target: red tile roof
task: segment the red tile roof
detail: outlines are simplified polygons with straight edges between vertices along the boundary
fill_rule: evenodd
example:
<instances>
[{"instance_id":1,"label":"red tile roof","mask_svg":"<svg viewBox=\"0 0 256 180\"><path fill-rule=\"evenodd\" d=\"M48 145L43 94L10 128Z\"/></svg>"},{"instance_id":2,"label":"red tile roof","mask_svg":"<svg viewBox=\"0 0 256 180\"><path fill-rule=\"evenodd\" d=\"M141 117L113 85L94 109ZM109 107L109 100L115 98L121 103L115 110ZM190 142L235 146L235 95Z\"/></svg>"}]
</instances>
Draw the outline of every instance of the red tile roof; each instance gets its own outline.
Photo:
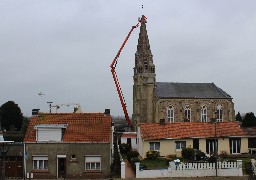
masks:
<instances>
[{"instance_id":1,"label":"red tile roof","mask_svg":"<svg viewBox=\"0 0 256 180\"><path fill-rule=\"evenodd\" d=\"M135 133L123 133L121 137L124 138L137 138L137 134Z\"/></svg>"},{"instance_id":2,"label":"red tile roof","mask_svg":"<svg viewBox=\"0 0 256 180\"><path fill-rule=\"evenodd\" d=\"M36 131L34 128L35 125L44 124L68 124L67 128L64 134L63 142L110 142L111 131L111 127L112 119L110 115L106 115L103 113L62 113L44 114L42 113L37 116L31 117L27 131L25 137L24 142L36 142Z\"/></svg>"},{"instance_id":3,"label":"red tile roof","mask_svg":"<svg viewBox=\"0 0 256 180\"><path fill-rule=\"evenodd\" d=\"M198 138L207 138L214 137L214 125L213 123L201 122L177 122L173 123L162 125L158 123L141 123L140 126L141 133L142 139L147 140L165 139L168 138L174 139L187 138L197 137ZM239 124L239 122L220 122L222 123L217 123L216 129L216 133L217 137L238 136L256 136L256 132L255 129L253 134L252 131L247 128L241 128Z\"/></svg>"}]
</instances>

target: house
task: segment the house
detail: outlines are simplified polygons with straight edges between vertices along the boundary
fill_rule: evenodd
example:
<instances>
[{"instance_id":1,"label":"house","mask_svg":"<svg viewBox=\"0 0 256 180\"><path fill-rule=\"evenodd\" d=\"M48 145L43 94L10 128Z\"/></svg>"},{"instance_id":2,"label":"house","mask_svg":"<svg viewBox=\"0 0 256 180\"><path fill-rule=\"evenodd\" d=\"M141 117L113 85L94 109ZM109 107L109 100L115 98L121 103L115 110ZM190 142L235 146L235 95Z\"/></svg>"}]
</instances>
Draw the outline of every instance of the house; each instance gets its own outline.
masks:
<instances>
[{"instance_id":1,"label":"house","mask_svg":"<svg viewBox=\"0 0 256 180\"><path fill-rule=\"evenodd\" d=\"M13 178L18 179L23 178L23 144L22 142L6 141L5 140L3 136L2 132L0 132L0 169L1 169L0 173L0 177L2 177L6 179L11 178Z\"/></svg>"},{"instance_id":2,"label":"house","mask_svg":"<svg viewBox=\"0 0 256 180\"><path fill-rule=\"evenodd\" d=\"M125 143L129 144L132 150L137 150L138 148L137 143L138 145L137 138L137 133L135 132L123 132L121 135L121 143Z\"/></svg>"},{"instance_id":3,"label":"house","mask_svg":"<svg viewBox=\"0 0 256 180\"><path fill-rule=\"evenodd\" d=\"M24 161L25 166L24 167L27 177L53 179L60 178L81 179L96 178L105 178L110 176L110 167L112 159L111 157L113 144L112 141L113 136L112 133L112 119L108 111L105 113L53 113L51 114L39 113L38 116L33 116L30 120L24 143L25 157Z\"/></svg>"},{"instance_id":4,"label":"house","mask_svg":"<svg viewBox=\"0 0 256 180\"><path fill-rule=\"evenodd\" d=\"M184 148L191 148L199 150L206 153L206 154L210 155L214 152L215 138L215 123L199 122L176 122L174 123L141 123L138 129L138 142L139 140L138 150L141 156L144 158L146 157L146 152L152 150L159 151L160 156L174 155L181 156L181 150ZM241 128L239 122L216 122L217 151L219 155L223 151L229 154L234 154L251 153L256 147L256 128Z\"/></svg>"},{"instance_id":5,"label":"house","mask_svg":"<svg viewBox=\"0 0 256 180\"><path fill-rule=\"evenodd\" d=\"M133 92L133 115L132 117L135 127L141 123L150 122L158 122L163 118L167 123L178 122L209 122L211 118L216 118L220 122L234 121L235 117L234 104L231 96L213 83L198 83L164 82L156 82L155 66L153 60L153 55L151 51L146 25L146 20L145 16L142 16L137 48L135 55L135 63L133 81L134 79ZM175 62L173 62L173 66L168 69L175 68ZM170 78L171 76L171 70L170 72Z\"/></svg>"}]
</instances>

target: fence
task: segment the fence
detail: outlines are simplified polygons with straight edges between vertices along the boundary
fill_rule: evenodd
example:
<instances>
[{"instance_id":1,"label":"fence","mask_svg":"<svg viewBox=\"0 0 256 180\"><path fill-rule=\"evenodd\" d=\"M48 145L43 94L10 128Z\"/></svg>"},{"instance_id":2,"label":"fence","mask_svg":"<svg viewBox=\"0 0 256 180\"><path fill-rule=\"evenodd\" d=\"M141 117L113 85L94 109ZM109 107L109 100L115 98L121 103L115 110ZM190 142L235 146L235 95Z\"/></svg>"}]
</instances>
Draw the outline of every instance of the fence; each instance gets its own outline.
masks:
<instances>
[{"instance_id":1,"label":"fence","mask_svg":"<svg viewBox=\"0 0 256 180\"><path fill-rule=\"evenodd\" d=\"M215 167L215 163L185 163L175 164L175 162L170 162L169 165L168 169L150 170L146 170L140 169L140 163L136 163L136 178L150 178L171 177L195 177L218 176L243 176L242 169L242 160L237 160L237 162L218 162L217 165L217 172ZM123 165L122 168L124 167Z\"/></svg>"}]
</instances>

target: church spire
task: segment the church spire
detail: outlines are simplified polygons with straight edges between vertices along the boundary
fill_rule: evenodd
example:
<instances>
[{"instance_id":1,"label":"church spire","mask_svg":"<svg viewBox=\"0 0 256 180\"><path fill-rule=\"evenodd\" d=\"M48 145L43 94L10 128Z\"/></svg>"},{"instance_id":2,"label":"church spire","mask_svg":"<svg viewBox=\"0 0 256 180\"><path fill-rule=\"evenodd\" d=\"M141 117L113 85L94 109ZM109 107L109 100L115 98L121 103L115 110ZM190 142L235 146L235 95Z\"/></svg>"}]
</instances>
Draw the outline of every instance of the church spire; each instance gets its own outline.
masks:
<instances>
[{"instance_id":1,"label":"church spire","mask_svg":"<svg viewBox=\"0 0 256 180\"><path fill-rule=\"evenodd\" d=\"M139 37L138 42L137 49L137 53L139 54L148 53L146 54L151 54L150 45L149 46L149 41L147 33L146 24L147 23L146 18L144 15L142 15L141 22Z\"/></svg>"},{"instance_id":2,"label":"church spire","mask_svg":"<svg viewBox=\"0 0 256 180\"><path fill-rule=\"evenodd\" d=\"M139 37L138 41L137 50L135 54L135 62L134 73L133 80L134 78L133 93L133 119L135 123L135 119L139 125L140 122L154 122L154 99L155 95L154 91L155 87L155 66L153 63L153 56L151 52L150 47L146 26L146 17L143 15L141 19L141 23Z\"/></svg>"},{"instance_id":3,"label":"church spire","mask_svg":"<svg viewBox=\"0 0 256 180\"><path fill-rule=\"evenodd\" d=\"M155 73L155 67L153 63L153 56L151 52L149 41L147 33L146 24L147 23L146 18L144 15L142 15L141 22L139 37L138 41L137 50L135 56L135 64L134 73Z\"/></svg>"}]
</instances>

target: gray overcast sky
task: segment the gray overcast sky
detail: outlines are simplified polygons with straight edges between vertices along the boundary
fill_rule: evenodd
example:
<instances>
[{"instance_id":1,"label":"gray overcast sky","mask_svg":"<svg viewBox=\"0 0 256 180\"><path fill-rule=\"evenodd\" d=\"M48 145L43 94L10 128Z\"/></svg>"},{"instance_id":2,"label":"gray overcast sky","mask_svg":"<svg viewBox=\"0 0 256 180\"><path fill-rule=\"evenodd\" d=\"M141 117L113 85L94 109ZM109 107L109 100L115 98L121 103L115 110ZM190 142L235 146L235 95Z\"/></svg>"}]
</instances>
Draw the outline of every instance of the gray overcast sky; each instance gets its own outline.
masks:
<instances>
[{"instance_id":1,"label":"gray overcast sky","mask_svg":"<svg viewBox=\"0 0 256 180\"><path fill-rule=\"evenodd\" d=\"M109 67L118 50L132 25L136 24L138 19L143 13L148 19L147 28L156 67L157 81L176 82L213 82L233 97L236 112L255 112L256 93L256 83L253 79L256 67L256 19L256 0L167 0L131 0L127 1L113 0L104 1L100 0L87 1L83 0L43 0L39 1L31 0L0 0L0 105L11 99L18 104L24 115L31 115L31 109L39 108L44 112L49 111L47 101L52 101L56 104L80 103L84 112L103 112L105 108L111 108L111 115L123 115L121 107ZM120 82L128 107L129 115L132 115L132 92L134 60L139 30L135 29L121 55L118 63L117 70ZM74 108L62 106L58 112L71 112ZM41 91L47 95L41 97L37 93ZM144 6L143 12L141 8L142 2Z\"/></svg>"}]
</instances>

